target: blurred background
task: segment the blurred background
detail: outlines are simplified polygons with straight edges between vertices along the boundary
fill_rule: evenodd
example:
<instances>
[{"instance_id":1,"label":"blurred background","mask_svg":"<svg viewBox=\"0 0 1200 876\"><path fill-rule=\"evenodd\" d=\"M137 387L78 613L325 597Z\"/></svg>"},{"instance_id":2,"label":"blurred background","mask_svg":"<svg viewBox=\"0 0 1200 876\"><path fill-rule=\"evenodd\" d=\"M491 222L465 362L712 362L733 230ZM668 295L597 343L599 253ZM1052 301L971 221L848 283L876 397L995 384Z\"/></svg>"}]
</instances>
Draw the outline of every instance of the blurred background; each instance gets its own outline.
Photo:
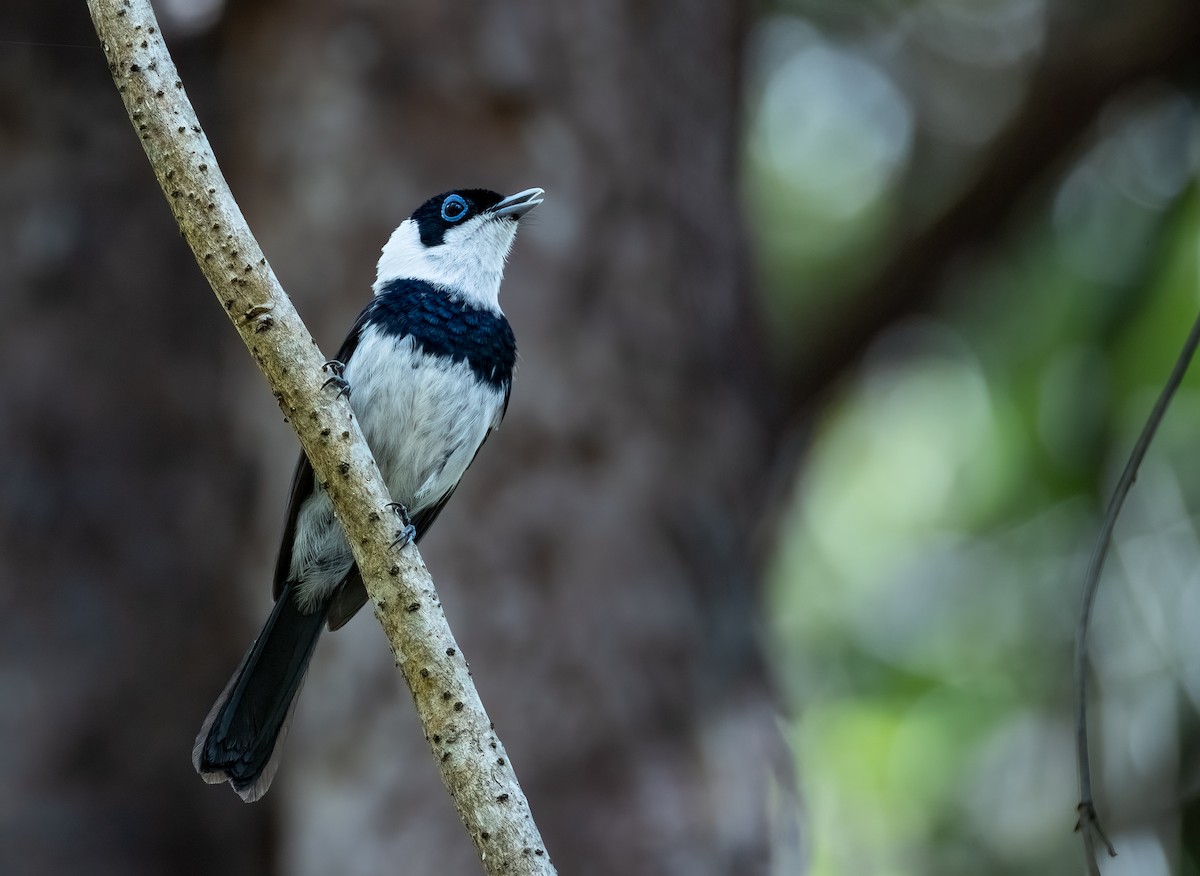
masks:
<instances>
[{"instance_id":1,"label":"blurred background","mask_svg":"<svg viewBox=\"0 0 1200 876\"><path fill-rule=\"evenodd\" d=\"M332 0L161 0L156 9L186 85L251 227L324 350L335 349L367 295L379 246L424 197L451 187L547 188L548 198L520 234L502 295L523 355L507 419L422 547L483 694L562 874L1015 874L1084 872L1074 821L1071 654L1080 583L1102 507L1200 304L1200 6L1191 0L778 0L774 2L481 0L468 4ZM119 103L82 2L10 0L0 12L0 782L0 869L3 873L476 874L479 866L444 793L381 633L368 613L321 641L273 791L254 807L196 779L188 762L194 731L263 620L295 440L182 243ZM1200 594L1198 572L1200 377L1182 387L1120 520L1095 618L1092 712L1098 807L1119 853L1105 874L1188 874L1200 871Z\"/></svg>"}]
</instances>

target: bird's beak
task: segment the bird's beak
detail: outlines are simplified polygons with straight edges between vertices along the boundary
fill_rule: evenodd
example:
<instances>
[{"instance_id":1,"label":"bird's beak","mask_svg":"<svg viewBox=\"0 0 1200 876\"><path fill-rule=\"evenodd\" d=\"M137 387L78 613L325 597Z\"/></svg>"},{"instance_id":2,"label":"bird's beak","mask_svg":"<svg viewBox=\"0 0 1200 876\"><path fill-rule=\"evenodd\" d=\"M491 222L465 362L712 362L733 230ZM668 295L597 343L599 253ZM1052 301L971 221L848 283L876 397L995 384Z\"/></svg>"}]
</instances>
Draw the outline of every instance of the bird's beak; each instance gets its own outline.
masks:
<instances>
[{"instance_id":1,"label":"bird's beak","mask_svg":"<svg viewBox=\"0 0 1200 876\"><path fill-rule=\"evenodd\" d=\"M506 197L493 207L491 212L495 216L510 217L514 219L519 219L543 202L544 189L539 188L532 188Z\"/></svg>"}]
</instances>

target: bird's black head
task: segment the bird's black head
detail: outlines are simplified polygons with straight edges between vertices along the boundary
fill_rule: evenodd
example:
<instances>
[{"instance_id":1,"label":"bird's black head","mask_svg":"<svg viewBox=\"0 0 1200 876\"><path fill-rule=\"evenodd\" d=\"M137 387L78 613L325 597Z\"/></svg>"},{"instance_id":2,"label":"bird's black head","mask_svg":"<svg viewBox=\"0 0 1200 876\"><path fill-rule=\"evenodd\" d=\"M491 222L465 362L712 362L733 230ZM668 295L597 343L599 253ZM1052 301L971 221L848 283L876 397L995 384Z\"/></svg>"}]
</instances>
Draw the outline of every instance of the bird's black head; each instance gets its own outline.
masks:
<instances>
[{"instance_id":1,"label":"bird's black head","mask_svg":"<svg viewBox=\"0 0 1200 876\"><path fill-rule=\"evenodd\" d=\"M538 187L505 197L485 189L462 189L440 194L428 200L397 228L383 248L377 272L376 291L394 279L420 280L451 290L457 295L495 309L505 261L518 227L518 221L542 202L544 191Z\"/></svg>"},{"instance_id":2,"label":"bird's black head","mask_svg":"<svg viewBox=\"0 0 1200 876\"><path fill-rule=\"evenodd\" d=\"M443 193L429 199L412 214L411 219L416 223L422 243L427 247L442 245L446 230L463 224L473 217L496 206L503 199L499 193L485 189L463 189Z\"/></svg>"}]
</instances>

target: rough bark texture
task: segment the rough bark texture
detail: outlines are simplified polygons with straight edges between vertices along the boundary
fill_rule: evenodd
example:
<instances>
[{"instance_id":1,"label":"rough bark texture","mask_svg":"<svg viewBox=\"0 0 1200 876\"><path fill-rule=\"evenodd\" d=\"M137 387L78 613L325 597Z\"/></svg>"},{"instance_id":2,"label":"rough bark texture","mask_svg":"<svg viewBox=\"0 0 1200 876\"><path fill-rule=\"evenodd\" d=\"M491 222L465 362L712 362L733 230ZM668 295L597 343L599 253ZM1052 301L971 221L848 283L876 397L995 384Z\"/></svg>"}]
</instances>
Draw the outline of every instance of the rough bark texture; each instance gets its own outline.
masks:
<instances>
[{"instance_id":1,"label":"rough bark texture","mask_svg":"<svg viewBox=\"0 0 1200 876\"><path fill-rule=\"evenodd\" d=\"M208 39L172 46L224 167L277 272L325 347L334 346L367 295L376 253L391 228L425 196L449 186L547 187L541 221L523 232L503 295L523 353L511 410L429 540L425 551L482 693L518 765L555 861L568 873L756 873L765 861L764 765L777 742L752 630L755 570L748 546L766 465L757 363L746 354L746 280L735 194L738 73L744 9L716 1L637 5L498 2L461 5L302 2L237 4ZM3 259L11 289L0 295L4 474L0 494L5 672L0 717L9 744L0 760L0 868L8 872L478 872L376 625L369 617L322 641L276 788L255 808L194 778L187 757L197 723L262 619L294 441L211 301L131 136L99 50L25 46L0 51ZM82 4L28 3L8 14L19 39L88 45L94 41Z\"/></svg>"}]
</instances>

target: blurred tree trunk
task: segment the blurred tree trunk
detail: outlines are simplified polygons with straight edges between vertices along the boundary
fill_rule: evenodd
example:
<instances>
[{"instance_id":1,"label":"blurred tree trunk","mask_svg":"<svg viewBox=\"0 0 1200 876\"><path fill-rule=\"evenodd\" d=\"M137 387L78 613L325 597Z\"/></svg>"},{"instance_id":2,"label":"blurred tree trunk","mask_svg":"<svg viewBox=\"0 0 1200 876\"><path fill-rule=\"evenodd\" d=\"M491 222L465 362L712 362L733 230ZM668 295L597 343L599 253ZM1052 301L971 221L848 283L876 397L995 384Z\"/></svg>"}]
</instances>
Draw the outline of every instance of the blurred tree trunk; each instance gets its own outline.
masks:
<instances>
[{"instance_id":1,"label":"blurred tree trunk","mask_svg":"<svg viewBox=\"0 0 1200 876\"><path fill-rule=\"evenodd\" d=\"M181 240L121 107L83 3L49 2L5 6L3 37L57 45L4 44L0 51L0 370L0 677L0 871L7 874L254 874L268 867L268 810L230 807L198 786L189 763L190 742L214 679L212 663L242 649L248 621L230 595L245 586L269 535L254 530L257 450L233 432L234 373L251 374L240 361L232 373L217 351L232 351L229 330ZM200 113L215 125L209 54L195 43L180 56L200 97Z\"/></svg>"},{"instance_id":2,"label":"blurred tree trunk","mask_svg":"<svg viewBox=\"0 0 1200 876\"><path fill-rule=\"evenodd\" d=\"M234 185L284 282L332 349L366 296L378 250L392 227L426 196L449 187L480 185L511 191L540 184L548 200L519 239L501 299L517 333L522 359L506 424L483 453L423 548L485 700L506 741L556 864L569 874L751 874L765 870L766 759L777 743L753 630L756 570L748 547L766 469L763 379L750 330L747 269L736 195L738 104L745 5L691 0L657 4L561 3L533 0L449 4L303 1L237 4L222 21L224 76L237 162L230 167ZM474 874L478 867L442 790L374 620L362 617L347 631L322 642L272 801L281 808L280 844L287 872L301 872Z\"/></svg>"}]
</instances>

